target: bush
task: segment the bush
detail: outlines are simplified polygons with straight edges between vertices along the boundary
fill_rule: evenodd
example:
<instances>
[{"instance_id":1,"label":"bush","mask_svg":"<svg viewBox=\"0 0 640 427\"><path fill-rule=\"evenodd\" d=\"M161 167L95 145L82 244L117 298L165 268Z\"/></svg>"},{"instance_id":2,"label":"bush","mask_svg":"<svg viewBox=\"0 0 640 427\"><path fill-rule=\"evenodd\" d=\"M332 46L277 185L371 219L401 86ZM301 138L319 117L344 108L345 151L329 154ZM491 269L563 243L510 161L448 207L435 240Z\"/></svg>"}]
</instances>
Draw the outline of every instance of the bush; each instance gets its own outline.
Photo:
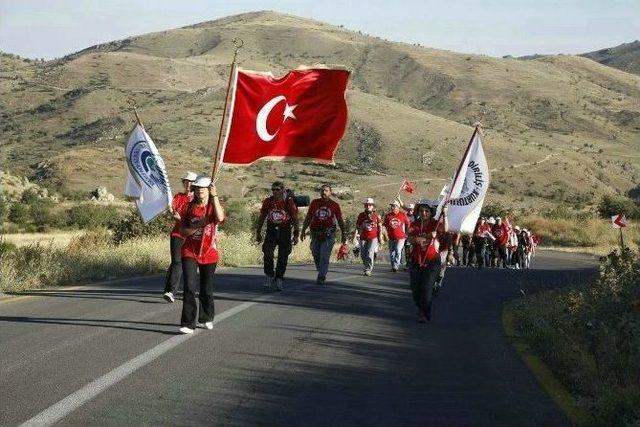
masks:
<instances>
[{"instance_id":1,"label":"bush","mask_svg":"<svg viewBox=\"0 0 640 427\"><path fill-rule=\"evenodd\" d=\"M251 212L244 202L238 201L230 201L224 204L225 216L226 216L223 228L227 234L236 234L242 232L252 232L255 228L256 223L259 215L259 211Z\"/></svg>"},{"instance_id":2,"label":"bush","mask_svg":"<svg viewBox=\"0 0 640 427\"><path fill-rule=\"evenodd\" d=\"M39 197L37 193L34 189L28 189L23 191L20 201L25 204L30 205L39 200Z\"/></svg>"},{"instance_id":3,"label":"bush","mask_svg":"<svg viewBox=\"0 0 640 427\"><path fill-rule=\"evenodd\" d=\"M53 213L53 202L48 199L36 199L29 205L30 217L37 230L41 232L47 231L51 227L57 228L65 224L60 222L60 218Z\"/></svg>"},{"instance_id":4,"label":"bush","mask_svg":"<svg viewBox=\"0 0 640 427\"><path fill-rule=\"evenodd\" d=\"M168 235L175 223L173 217L168 213L157 217L148 224L144 224L137 210L133 209L126 216L110 227L113 231L113 235L112 239L115 244L121 244L131 239L144 236L151 236Z\"/></svg>"},{"instance_id":5,"label":"bush","mask_svg":"<svg viewBox=\"0 0 640 427\"><path fill-rule=\"evenodd\" d=\"M604 195L601 200L598 206L598 211L603 218L609 218L614 215L623 214L629 218L634 219L640 219L640 209L631 199L624 197L619 197L608 195Z\"/></svg>"},{"instance_id":6,"label":"bush","mask_svg":"<svg viewBox=\"0 0 640 427\"><path fill-rule=\"evenodd\" d=\"M29 223L30 215L29 206L20 202L13 202L9 210L8 219L15 224L20 227L24 227Z\"/></svg>"},{"instance_id":7,"label":"bush","mask_svg":"<svg viewBox=\"0 0 640 427\"><path fill-rule=\"evenodd\" d=\"M528 342L576 397L578 402L588 407L592 419L583 421L587 425L627 426L640 424L640 384L637 380L640 376L640 256L628 249L621 251L614 251L601 259L598 278L592 285L584 284L538 294L510 303L508 310L513 314L518 334Z\"/></svg>"},{"instance_id":8,"label":"bush","mask_svg":"<svg viewBox=\"0 0 640 427\"><path fill-rule=\"evenodd\" d=\"M0 191L0 225L6 220L8 215L10 206L5 196Z\"/></svg>"},{"instance_id":9,"label":"bush","mask_svg":"<svg viewBox=\"0 0 640 427\"><path fill-rule=\"evenodd\" d=\"M483 207L481 212L481 216L490 217L500 217L505 218L507 214L507 210L503 207L497 204L488 204Z\"/></svg>"},{"instance_id":10,"label":"bush","mask_svg":"<svg viewBox=\"0 0 640 427\"><path fill-rule=\"evenodd\" d=\"M83 204L67 209L66 214L66 225L73 226L84 229L105 228L114 228L122 219L122 215L116 207L108 205L100 205L88 203Z\"/></svg>"},{"instance_id":11,"label":"bush","mask_svg":"<svg viewBox=\"0 0 640 427\"><path fill-rule=\"evenodd\" d=\"M109 246L112 242L112 233L107 229L94 229L86 232L78 236L72 238L67 247L67 251L79 253L86 252L90 252Z\"/></svg>"}]
</instances>

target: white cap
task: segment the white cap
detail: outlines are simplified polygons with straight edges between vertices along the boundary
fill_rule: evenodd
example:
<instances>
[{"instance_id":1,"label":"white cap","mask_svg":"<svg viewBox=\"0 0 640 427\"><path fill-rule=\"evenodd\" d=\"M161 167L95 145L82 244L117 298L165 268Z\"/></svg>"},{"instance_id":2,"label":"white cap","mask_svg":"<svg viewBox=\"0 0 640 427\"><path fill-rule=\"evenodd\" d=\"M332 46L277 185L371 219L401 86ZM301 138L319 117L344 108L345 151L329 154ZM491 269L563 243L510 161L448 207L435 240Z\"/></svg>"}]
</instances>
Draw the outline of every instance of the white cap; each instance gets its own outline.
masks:
<instances>
[{"instance_id":1,"label":"white cap","mask_svg":"<svg viewBox=\"0 0 640 427\"><path fill-rule=\"evenodd\" d=\"M210 186L211 185L211 181L210 177L203 175L198 175L192 184L192 186L197 187L203 187L205 188Z\"/></svg>"},{"instance_id":2,"label":"white cap","mask_svg":"<svg viewBox=\"0 0 640 427\"><path fill-rule=\"evenodd\" d=\"M494 217L488 217L490 218L486 221L490 224L495 224L496 221L495 221Z\"/></svg>"},{"instance_id":3,"label":"white cap","mask_svg":"<svg viewBox=\"0 0 640 427\"><path fill-rule=\"evenodd\" d=\"M396 200L393 201L389 204L392 206L400 206L400 203Z\"/></svg>"},{"instance_id":4,"label":"white cap","mask_svg":"<svg viewBox=\"0 0 640 427\"><path fill-rule=\"evenodd\" d=\"M189 171L187 171L182 177L181 179L183 180L194 181L196 180L198 176L196 173Z\"/></svg>"},{"instance_id":5,"label":"white cap","mask_svg":"<svg viewBox=\"0 0 640 427\"><path fill-rule=\"evenodd\" d=\"M366 198L363 202L365 204L375 204L374 201L374 199L370 197Z\"/></svg>"},{"instance_id":6,"label":"white cap","mask_svg":"<svg viewBox=\"0 0 640 427\"><path fill-rule=\"evenodd\" d=\"M495 219L496 221L501 220L501 217L496 217Z\"/></svg>"},{"instance_id":7,"label":"white cap","mask_svg":"<svg viewBox=\"0 0 640 427\"><path fill-rule=\"evenodd\" d=\"M407 205L408 210L409 209L413 209L415 208L415 204L413 203L411 203Z\"/></svg>"},{"instance_id":8,"label":"white cap","mask_svg":"<svg viewBox=\"0 0 640 427\"><path fill-rule=\"evenodd\" d=\"M516 225L514 228L515 230L520 231L521 230L520 226Z\"/></svg>"}]
</instances>

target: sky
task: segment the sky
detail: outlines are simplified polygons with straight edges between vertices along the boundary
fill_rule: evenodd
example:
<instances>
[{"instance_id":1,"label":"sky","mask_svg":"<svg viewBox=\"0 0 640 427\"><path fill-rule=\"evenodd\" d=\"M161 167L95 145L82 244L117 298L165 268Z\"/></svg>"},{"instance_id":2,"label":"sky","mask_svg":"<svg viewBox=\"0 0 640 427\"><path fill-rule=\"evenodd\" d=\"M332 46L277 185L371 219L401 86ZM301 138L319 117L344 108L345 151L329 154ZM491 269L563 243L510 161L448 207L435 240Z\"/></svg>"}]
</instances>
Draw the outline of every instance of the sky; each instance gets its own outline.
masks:
<instances>
[{"instance_id":1,"label":"sky","mask_svg":"<svg viewBox=\"0 0 640 427\"><path fill-rule=\"evenodd\" d=\"M236 14L260 10L270 10L311 18L390 40L467 53L484 54L492 56L542 54L574 54L592 51L640 39L640 0L440 0L387 0L313 1L209 0L0 0L0 50L30 58L52 59L101 43L146 33L174 28Z\"/></svg>"}]
</instances>

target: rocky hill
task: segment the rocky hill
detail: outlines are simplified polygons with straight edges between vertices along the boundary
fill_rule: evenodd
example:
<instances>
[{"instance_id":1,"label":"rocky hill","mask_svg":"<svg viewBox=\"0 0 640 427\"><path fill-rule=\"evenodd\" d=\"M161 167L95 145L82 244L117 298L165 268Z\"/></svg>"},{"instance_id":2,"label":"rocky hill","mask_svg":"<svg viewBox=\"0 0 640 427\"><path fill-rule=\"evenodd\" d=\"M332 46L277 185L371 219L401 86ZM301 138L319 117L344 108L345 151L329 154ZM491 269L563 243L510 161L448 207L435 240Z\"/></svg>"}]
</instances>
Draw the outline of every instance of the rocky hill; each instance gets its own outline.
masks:
<instances>
[{"instance_id":1,"label":"rocky hill","mask_svg":"<svg viewBox=\"0 0 640 427\"><path fill-rule=\"evenodd\" d=\"M640 75L640 40L629 43L624 43L615 47L602 49L597 51L586 53L581 55L605 65L609 66L631 73Z\"/></svg>"},{"instance_id":2,"label":"rocky hill","mask_svg":"<svg viewBox=\"0 0 640 427\"><path fill-rule=\"evenodd\" d=\"M210 171L235 36L245 40L238 59L241 68L270 71L277 75L303 64L341 64L353 70L348 95L351 122L333 167L301 163L261 162L251 167L224 170L221 180L222 191L234 197L261 197L271 181L279 177L298 190L309 192L323 180L342 184L354 198L370 195L387 200L392 198L404 176L417 182L421 195L435 196L456 166L472 131L471 124L480 119L486 127L485 147L492 171L490 202L509 203L523 211L561 204L581 208L596 203L602 194L625 193L640 181L640 77L578 56L556 56L525 60L456 53L389 41L320 22L272 12L255 12L94 46L64 58L39 64L6 54L0 60L0 164L15 175L25 175L54 189L89 190L104 185L117 196L124 183L123 147L133 119L127 101L135 100L145 126L156 142L166 162L174 186L183 170Z\"/></svg>"}]
</instances>

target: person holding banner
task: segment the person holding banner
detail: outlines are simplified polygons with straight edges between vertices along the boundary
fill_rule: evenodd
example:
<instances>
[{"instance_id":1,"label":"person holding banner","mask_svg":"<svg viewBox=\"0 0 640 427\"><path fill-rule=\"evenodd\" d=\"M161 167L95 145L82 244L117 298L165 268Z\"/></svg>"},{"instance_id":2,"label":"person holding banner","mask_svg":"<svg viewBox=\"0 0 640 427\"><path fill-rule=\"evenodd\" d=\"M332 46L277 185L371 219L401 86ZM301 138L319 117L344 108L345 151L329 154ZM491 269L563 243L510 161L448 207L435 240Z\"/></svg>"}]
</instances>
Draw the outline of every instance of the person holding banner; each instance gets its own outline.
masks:
<instances>
[{"instance_id":1,"label":"person holding banner","mask_svg":"<svg viewBox=\"0 0 640 427\"><path fill-rule=\"evenodd\" d=\"M417 207L417 218L411 223L409 231L409 239L412 245L410 275L410 283L413 299L418 309L417 322L422 323L430 322L432 315L432 304L433 288L441 268L441 260L439 244L439 240L448 230L448 207L446 203L442 208L442 221L434 219L435 211L430 205L420 203Z\"/></svg>"},{"instance_id":2,"label":"person holding banner","mask_svg":"<svg viewBox=\"0 0 640 427\"><path fill-rule=\"evenodd\" d=\"M181 233L185 238L182 248L182 266L184 278L184 290L180 332L187 334L193 333L196 327L196 315L199 323L203 324L206 329L213 329L214 310L213 283L214 275L219 258L219 254L216 244L218 225L224 221L225 215L215 187L208 176L198 176L192 184L194 191L194 199L186 207L182 216ZM197 286L198 271L199 269L199 311L195 295Z\"/></svg>"},{"instance_id":3,"label":"person holding banner","mask_svg":"<svg viewBox=\"0 0 640 427\"><path fill-rule=\"evenodd\" d=\"M292 250L292 245L297 243L299 237L298 214L298 209L292 197L287 197L284 184L277 180L271 187L273 195L264 200L261 208L256 231L256 239L258 243L262 242L261 230L266 219L267 224L264 242L262 246L265 278L264 289L270 289L273 285L278 291L283 291L283 281L288 261L288 257ZM274 253L277 246L278 254L277 264L274 271Z\"/></svg>"},{"instance_id":4,"label":"person holding banner","mask_svg":"<svg viewBox=\"0 0 640 427\"><path fill-rule=\"evenodd\" d=\"M301 236L302 242L305 237L307 228L309 229L311 238L310 247L318 274L316 283L324 286L328 270L330 257L335 241L336 224L341 229L341 242L345 245L347 235L340 205L331 198L331 186L328 184L322 184L320 191L320 198L313 200L310 205L302 227Z\"/></svg>"},{"instance_id":5,"label":"person holding banner","mask_svg":"<svg viewBox=\"0 0 640 427\"><path fill-rule=\"evenodd\" d=\"M191 188L191 184L197 177L196 173L188 171L183 175L182 180L184 191L174 195L172 202L169 208L175 221L174 226L170 233L170 248L171 262L166 275L163 297L166 301L172 303L175 301L175 297L180 281L182 274L181 249L184 239L180 232L181 222L181 215L184 209L193 199L193 192Z\"/></svg>"}]
</instances>

